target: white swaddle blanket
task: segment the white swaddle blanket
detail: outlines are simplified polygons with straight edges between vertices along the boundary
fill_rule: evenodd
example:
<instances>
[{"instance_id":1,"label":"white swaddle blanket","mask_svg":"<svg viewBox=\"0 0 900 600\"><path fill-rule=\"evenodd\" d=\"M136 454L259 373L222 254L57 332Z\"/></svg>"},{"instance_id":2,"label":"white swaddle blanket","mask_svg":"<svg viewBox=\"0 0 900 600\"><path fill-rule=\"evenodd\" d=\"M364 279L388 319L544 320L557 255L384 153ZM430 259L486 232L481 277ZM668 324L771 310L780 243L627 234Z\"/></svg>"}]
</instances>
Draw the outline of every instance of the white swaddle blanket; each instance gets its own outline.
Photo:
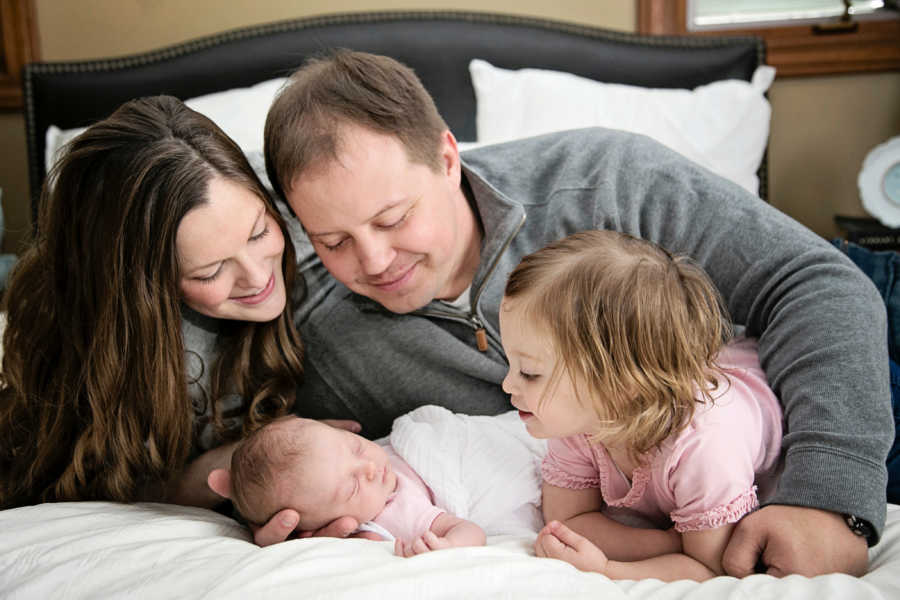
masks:
<instances>
[{"instance_id":1,"label":"white swaddle blanket","mask_svg":"<svg viewBox=\"0 0 900 600\"><path fill-rule=\"evenodd\" d=\"M470 520L482 527L487 535L519 535L536 533L543 525L540 508L541 496L540 464L546 452L546 441L531 438L515 410L496 416L472 416L453 413L439 406L426 405L396 419L389 440L393 448L422 478L434 493L436 505L461 518Z\"/></svg>"}]
</instances>

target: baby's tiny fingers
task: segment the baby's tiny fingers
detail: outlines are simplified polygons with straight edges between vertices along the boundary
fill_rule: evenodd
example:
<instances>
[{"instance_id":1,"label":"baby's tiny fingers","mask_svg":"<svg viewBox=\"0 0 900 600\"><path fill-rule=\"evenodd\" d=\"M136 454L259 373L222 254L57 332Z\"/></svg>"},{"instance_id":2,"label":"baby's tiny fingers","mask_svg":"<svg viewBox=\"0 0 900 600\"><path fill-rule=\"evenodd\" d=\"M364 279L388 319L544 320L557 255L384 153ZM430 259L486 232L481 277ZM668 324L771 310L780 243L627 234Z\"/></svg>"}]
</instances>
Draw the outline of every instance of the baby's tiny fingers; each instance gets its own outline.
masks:
<instances>
[{"instance_id":1,"label":"baby's tiny fingers","mask_svg":"<svg viewBox=\"0 0 900 600\"><path fill-rule=\"evenodd\" d=\"M430 551L429 547L428 547L423 538L424 537L420 537L416 539L413 543L413 549L415 554L420 554L425 553Z\"/></svg>"},{"instance_id":2,"label":"baby's tiny fingers","mask_svg":"<svg viewBox=\"0 0 900 600\"><path fill-rule=\"evenodd\" d=\"M436 550L442 547L441 541L435 533L429 530L424 533L422 537L423 543L431 550Z\"/></svg>"}]
</instances>

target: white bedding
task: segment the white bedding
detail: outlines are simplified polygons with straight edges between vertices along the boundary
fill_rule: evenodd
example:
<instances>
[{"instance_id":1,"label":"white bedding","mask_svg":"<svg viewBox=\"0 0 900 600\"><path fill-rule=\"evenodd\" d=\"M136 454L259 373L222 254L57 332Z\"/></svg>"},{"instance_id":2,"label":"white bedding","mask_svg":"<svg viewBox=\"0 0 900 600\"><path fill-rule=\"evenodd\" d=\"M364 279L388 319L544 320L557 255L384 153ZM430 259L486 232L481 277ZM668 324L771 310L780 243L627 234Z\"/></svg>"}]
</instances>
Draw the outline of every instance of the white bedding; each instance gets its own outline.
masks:
<instances>
[{"instance_id":1,"label":"white bedding","mask_svg":"<svg viewBox=\"0 0 900 600\"><path fill-rule=\"evenodd\" d=\"M702 583L686 581L667 584L654 580L612 582L602 575L580 572L564 562L534 557L532 548L535 532L489 536L487 546L446 550L406 559L392 556L392 543L324 538L293 540L262 549L253 544L249 531L233 520L212 511L153 503L128 505L100 502L45 504L0 512L0 599L124 598L348 598L522 598L761 599L859 600L900 598L900 506L889 505L884 539L870 551L870 573L859 579L843 575L775 578L759 574L740 580L724 576ZM428 440L429 447L446 449L448 458L460 459L459 477L447 479L444 490L471 519L493 518L492 513L478 512L471 499L484 495L512 507L531 495L520 468L532 463L536 451L507 416L454 419L429 408L415 411L408 425L415 430L404 438ZM492 448L511 454L508 473L490 476L497 462L470 475L469 462ZM444 468L447 462L426 457L420 464L427 481L431 463ZM494 418L498 429L488 438L475 434ZM458 491L460 481L476 494ZM466 450L469 439L478 451Z\"/></svg>"},{"instance_id":2,"label":"white bedding","mask_svg":"<svg viewBox=\"0 0 900 600\"><path fill-rule=\"evenodd\" d=\"M838 574L808 579L796 575L781 579L759 574L740 580L723 576L703 583L685 581L667 584L654 580L613 582L599 574L583 573L562 562L532 556L533 536L490 536L486 547L452 549L406 559L394 557L391 543L321 538L294 540L262 549L252 544L250 533L231 519L211 511L151 503L128 505L98 502L46 504L0 512L0 598L9 599L118 598L311 598L315 597L418 598L550 598L757 599L863 600L900 598L900 507L890 506L884 540L870 551L871 571L860 579Z\"/></svg>"}]
</instances>

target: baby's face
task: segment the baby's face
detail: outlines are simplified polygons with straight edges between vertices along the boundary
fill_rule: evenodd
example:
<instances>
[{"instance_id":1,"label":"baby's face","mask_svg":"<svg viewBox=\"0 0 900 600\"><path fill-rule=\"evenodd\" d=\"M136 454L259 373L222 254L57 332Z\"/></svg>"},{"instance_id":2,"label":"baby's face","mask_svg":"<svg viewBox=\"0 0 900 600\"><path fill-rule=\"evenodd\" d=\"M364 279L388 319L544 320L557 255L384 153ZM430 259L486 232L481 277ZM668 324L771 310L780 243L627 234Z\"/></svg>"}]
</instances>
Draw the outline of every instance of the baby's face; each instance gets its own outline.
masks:
<instances>
[{"instance_id":1,"label":"baby's face","mask_svg":"<svg viewBox=\"0 0 900 600\"><path fill-rule=\"evenodd\" d=\"M303 477L288 474L277 484L279 497L284 498L283 506L298 509L301 515L300 528L313 531L340 517L351 516L361 523L372 519L381 512L397 485L397 477L391 467L387 453L381 446L358 435L320 423L297 419L297 423L305 423L308 451L293 469Z\"/></svg>"}]
</instances>

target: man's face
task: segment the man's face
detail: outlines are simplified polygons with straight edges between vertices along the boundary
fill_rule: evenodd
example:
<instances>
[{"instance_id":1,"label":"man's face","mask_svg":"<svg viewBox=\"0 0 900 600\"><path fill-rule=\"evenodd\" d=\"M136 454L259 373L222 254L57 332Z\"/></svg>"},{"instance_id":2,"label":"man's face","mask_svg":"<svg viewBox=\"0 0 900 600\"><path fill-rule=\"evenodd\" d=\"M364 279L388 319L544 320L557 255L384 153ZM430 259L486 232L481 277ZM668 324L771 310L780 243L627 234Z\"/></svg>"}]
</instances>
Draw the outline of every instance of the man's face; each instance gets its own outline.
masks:
<instances>
[{"instance_id":1,"label":"man's face","mask_svg":"<svg viewBox=\"0 0 900 600\"><path fill-rule=\"evenodd\" d=\"M478 262L480 240L474 215L460 187L460 163L455 141L449 131L444 134L441 145L441 166L437 172L424 165L410 162L404 148L396 138L353 125L343 127L338 159L303 173L295 179L286 195L290 205L302 223L323 263L333 276L356 293L369 297L394 313L405 313L418 309L436 298L455 299L470 283Z\"/></svg>"}]
</instances>

